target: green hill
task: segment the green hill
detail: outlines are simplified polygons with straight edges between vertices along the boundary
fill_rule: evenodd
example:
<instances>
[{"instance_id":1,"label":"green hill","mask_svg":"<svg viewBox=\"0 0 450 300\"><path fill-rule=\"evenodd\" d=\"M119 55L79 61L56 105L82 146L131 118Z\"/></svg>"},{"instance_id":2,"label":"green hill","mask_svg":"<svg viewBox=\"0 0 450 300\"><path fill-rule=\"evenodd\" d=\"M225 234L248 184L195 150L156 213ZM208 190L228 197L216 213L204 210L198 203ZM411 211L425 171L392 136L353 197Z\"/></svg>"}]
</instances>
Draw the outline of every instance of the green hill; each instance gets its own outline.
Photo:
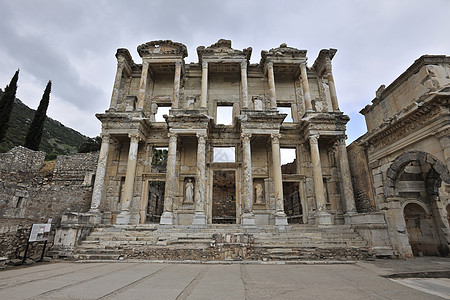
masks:
<instances>
[{"instance_id":1,"label":"green hill","mask_svg":"<svg viewBox=\"0 0 450 300\"><path fill-rule=\"evenodd\" d=\"M39 150L47 153L60 154L71 154L76 153L79 146L89 140L89 138L51 118L47 117L46 121L45 121L43 134ZM6 152L15 146L23 145L29 127L34 116L35 111L27 106L18 99L16 97L9 121L8 126L9 126L5 137L0 145L0 152ZM0 95L2 94L2 90L0 88Z\"/></svg>"}]
</instances>

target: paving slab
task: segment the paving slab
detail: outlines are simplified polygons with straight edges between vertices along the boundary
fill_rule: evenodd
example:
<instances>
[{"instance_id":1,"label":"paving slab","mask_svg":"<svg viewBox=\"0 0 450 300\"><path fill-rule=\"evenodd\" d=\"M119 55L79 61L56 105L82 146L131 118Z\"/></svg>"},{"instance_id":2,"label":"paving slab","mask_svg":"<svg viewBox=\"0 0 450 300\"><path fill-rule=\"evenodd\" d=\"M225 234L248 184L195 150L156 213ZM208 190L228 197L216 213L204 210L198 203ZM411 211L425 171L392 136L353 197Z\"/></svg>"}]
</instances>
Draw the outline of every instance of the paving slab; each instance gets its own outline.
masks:
<instances>
[{"instance_id":1,"label":"paving slab","mask_svg":"<svg viewBox=\"0 0 450 300\"><path fill-rule=\"evenodd\" d=\"M411 270L414 261L358 262L354 264L271 264L258 263L248 264L181 264L155 263L135 261L109 262L57 263L38 265L0 271L0 299L314 299L440 299L447 298L448 281L436 279L427 283L425 279L418 283L411 280L405 285L380 275L393 274L397 271ZM416 270L447 269L449 260L442 259L433 261L418 260Z\"/></svg>"}]
</instances>

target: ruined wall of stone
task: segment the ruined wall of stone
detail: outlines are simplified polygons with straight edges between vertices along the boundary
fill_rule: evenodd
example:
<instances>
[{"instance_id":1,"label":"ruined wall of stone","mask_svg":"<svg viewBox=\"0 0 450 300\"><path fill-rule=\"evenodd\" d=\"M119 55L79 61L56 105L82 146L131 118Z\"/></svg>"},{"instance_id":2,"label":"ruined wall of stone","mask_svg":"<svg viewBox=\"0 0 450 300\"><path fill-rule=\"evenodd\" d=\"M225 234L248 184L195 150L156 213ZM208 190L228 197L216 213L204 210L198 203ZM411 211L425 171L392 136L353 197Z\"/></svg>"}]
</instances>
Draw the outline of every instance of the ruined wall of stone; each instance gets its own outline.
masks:
<instances>
[{"instance_id":1,"label":"ruined wall of stone","mask_svg":"<svg viewBox=\"0 0 450 300\"><path fill-rule=\"evenodd\" d=\"M351 173L355 199L356 205L358 212L369 212L375 210L375 206L373 190L373 183L371 177L371 173L368 166L367 161L366 155L363 147L354 143L353 143L347 147L348 159Z\"/></svg>"},{"instance_id":2,"label":"ruined wall of stone","mask_svg":"<svg viewBox=\"0 0 450 300\"><path fill-rule=\"evenodd\" d=\"M21 146L17 146L6 153L0 154L0 170L7 171L36 171L40 170L44 163L45 157L45 152L33 151Z\"/></svg>"},{"instance_id":3,"label":"ruined wall of stone","mask_svg":"<svg viewBox=\"0 0 450 300\"><path fill-rule=\"evenodd\" d=\"M53 217L53 224L57 225L63 213L68 211L75 212L84 212L89 209L92 192L92 176L95 172L98 157L98 153L79 154L72 156L60 156L54 163L54 170L52 162L44 164L45 153L32 151L21 147L17 147L0 156L0 234L2 242L0 246L0 256L17 257L24 249L18 247L25 244L32 223L46 223L49 217Z\"/></svg>"}]
</instances>

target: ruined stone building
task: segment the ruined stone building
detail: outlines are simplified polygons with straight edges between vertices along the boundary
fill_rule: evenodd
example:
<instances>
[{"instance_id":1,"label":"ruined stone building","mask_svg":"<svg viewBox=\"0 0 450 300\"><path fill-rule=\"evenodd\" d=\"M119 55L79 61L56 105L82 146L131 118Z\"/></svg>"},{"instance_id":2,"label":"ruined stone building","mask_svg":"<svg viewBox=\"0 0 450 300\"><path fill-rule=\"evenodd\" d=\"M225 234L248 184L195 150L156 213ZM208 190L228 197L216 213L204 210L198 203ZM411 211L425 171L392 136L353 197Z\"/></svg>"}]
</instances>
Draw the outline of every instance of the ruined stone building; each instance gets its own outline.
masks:
<instances>
[{"instance_id":1,"label":"ruined stone building","mask_svg":"<svg viewBox=\"0 0 450 300\"><path fill-rule=\"evenodd\" d=\"M241 50L233 49L229 40L221 40L208 47L197 47L198 62L186 64L187 49L183 44L166 40L144 43L137 48L141 61L135 63L127 49L118 49L116 55L118 64L110 106L105 112L96 115L102 123L102 145L90 212L100 212L104 224L133 224L153 222L170 225L201 225L221 223L248 225L287 225L291 223L326 224L344 224L344 218L356 213L345 143L345 126L349 118L339 110L331 63L336 49L321 50L314 63L308 66L306 52L283 44L268 51L262 51L260 63L250 64L251 48Z\"/></svg>"},{"instance_id":2,"label":"ruined stone building","mask_svg":"<svg viewBox=\"0 0 450 300\"><path fill-rule=\"evenodd\" d=\"M30 150L19 145L7 153L0 153L0 257L18 258L23 255L30 231L31 225L35 223L46 223L49 218L53 218L53 230L59 223L64 212L88 212L92 195L93 182L99 154L95 152L68 156L64 155L59 156L55 161L46 162L44 152ZM52 245L54 232L53 231L48 246ZM43 246L32 244L32 249ZM40 256L40 251L35 252Z\"/></svg>"},{"instance_id":3,"label":"ruined stone building","mask_svg":"<svg viewBox=\"0 0 450 300\"><path fill-rule=\"evenodd\" d=\"M357 206L360 211L383 211L388 225L390 243L401 257L410 257L414 255L448 255L450 240L449 218L450 212L450 57L425 55L416 60L409 68L388 86L381 86L376 93L376 98L360 112L365 116L368 132L350 145L348 149L354 181Z\"/></svg>"},{"instance_id":4,"label":"ruined stone building","mask_svg":"<svg viewBox=\"0 0 450 300\"><path fill-rule=\"evenodd\" d=\"M127 49L117 49L117 70L109 109L97 115L102 124L102 144L100 153L58 158L50 179L28 184L23 176L34 177L43 165L43 155L21 149L3 155L2 160L14 162L24 155L29 157L14 168L30 169L15 180L16 170L8 170L10 163L0 164L0 213L10 219L27 217L28 208L39 206L41 210L35 217L41 219L49 213L62 215L54 239L52 254L80 259L116 259L123 258L219 260L236 259L268 260L329 259L362 259L373 255L406 258L416 255L448 255L450 236L449 222L450 208L450 58L446 56L423 56L387 87L380 87L373 102L360 112L366 117L368 132L346 148L345 141L346 122L350 119L339 110L331 63L336 49L321 50L314 62L308 66L306 51L282 45L261 53L260 63L250 64L251 48L236 51L228 40L221 40L210 46L197 48L198 62L186 64L187 50L183 44L170 41L154 41L140 45L137 49L142 61L136 64ZM37 198L36 204L28 198L27 186ZM38 205L49 205L49 212Z\"/></svg>"}]
</instances>

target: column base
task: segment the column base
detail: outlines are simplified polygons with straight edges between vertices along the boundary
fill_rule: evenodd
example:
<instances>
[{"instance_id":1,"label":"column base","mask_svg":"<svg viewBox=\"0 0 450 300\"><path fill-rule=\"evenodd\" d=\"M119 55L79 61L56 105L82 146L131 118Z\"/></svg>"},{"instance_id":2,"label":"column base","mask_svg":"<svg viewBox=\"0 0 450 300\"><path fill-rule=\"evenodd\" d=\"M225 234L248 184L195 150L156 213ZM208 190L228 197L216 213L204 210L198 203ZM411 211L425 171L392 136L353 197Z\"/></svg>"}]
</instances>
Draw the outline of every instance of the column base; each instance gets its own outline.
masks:
<instances>
[{"instance_id":1,"label":"column base","mask_svg":"<svg viewBox=\"0 0 450 300\"><path fill-rule=\"evenodd\" d=\"M242 216L241 220L241 224L244 226L256 226L255 217L253 213L244 213Z\"/></svg>"},{"instance_id":2,"label":"column base","mask_svg":"<svg viewBox=\"0 0 450 300\"><path fill-rule=\"evenodd\" d=\"M126 225L130 224L131 215L129 211L124 211L126 210L122 211L117 215L116 224L121 225Z\"/></svg>"},{"instance_id":3,"label":"column base","mask_svg":"<svg viewBox=\"0 0 450 300\"><path fill-rule=\"evenodd\" d=\"M195 212L194 217L193 215L192 225L206 225L206 216L204 212Z\"/></svg>"},{"instance_id":4,"label":"column base","mask_svg":"<svg viewBox=\"0 0 450 300\"><path fill-rule=\"evenodd\" d=\"M173 225L173 213L171 212L163 212L162 216L161 214L160 223L162 225Z\"/></svg>"},{"instance_id":5,"label":"column base","mask_svg":"<svg viewBox=\"0 0 450 300\"><path fill-rule=\"evenodd\" d=\"M277 212L275 215L275 225L278 226L288 226L288 218L287 218L285 213L283 212Z\"/></svg>"},{"instance_id":6,"label":"column base","mask_svg":"<svg viewBox=\"0 0 450 300\"><path fill-rule=\"evenodd\" d=\"M100 224L102 221L102 214L100 210L96 209L92 209L88 211L86 215L89 216L89 223L95 225Z\"/></svg>"},{"instance_id":7,"label":"column base","mask_svg":"<svg viewBox=\"0 0 450 300\"><path fill-rule=\"evenodd\" d=\"M352 217L358 214L357 212L347 212L342 216L344 216L345 224L349 224L347 225L353 224Z\"/></svg>"},{"instance_id":8,"label":"column base","mask_svg":"<svg viewBox=\"0 0 450 300\"><path fill-rule=\"evenodd\" d=\"M333 225L333 217L330 213L323 211L322 212L316 213L315 220L315 224L318 225Z\"/></svg>"}]
</instances>

